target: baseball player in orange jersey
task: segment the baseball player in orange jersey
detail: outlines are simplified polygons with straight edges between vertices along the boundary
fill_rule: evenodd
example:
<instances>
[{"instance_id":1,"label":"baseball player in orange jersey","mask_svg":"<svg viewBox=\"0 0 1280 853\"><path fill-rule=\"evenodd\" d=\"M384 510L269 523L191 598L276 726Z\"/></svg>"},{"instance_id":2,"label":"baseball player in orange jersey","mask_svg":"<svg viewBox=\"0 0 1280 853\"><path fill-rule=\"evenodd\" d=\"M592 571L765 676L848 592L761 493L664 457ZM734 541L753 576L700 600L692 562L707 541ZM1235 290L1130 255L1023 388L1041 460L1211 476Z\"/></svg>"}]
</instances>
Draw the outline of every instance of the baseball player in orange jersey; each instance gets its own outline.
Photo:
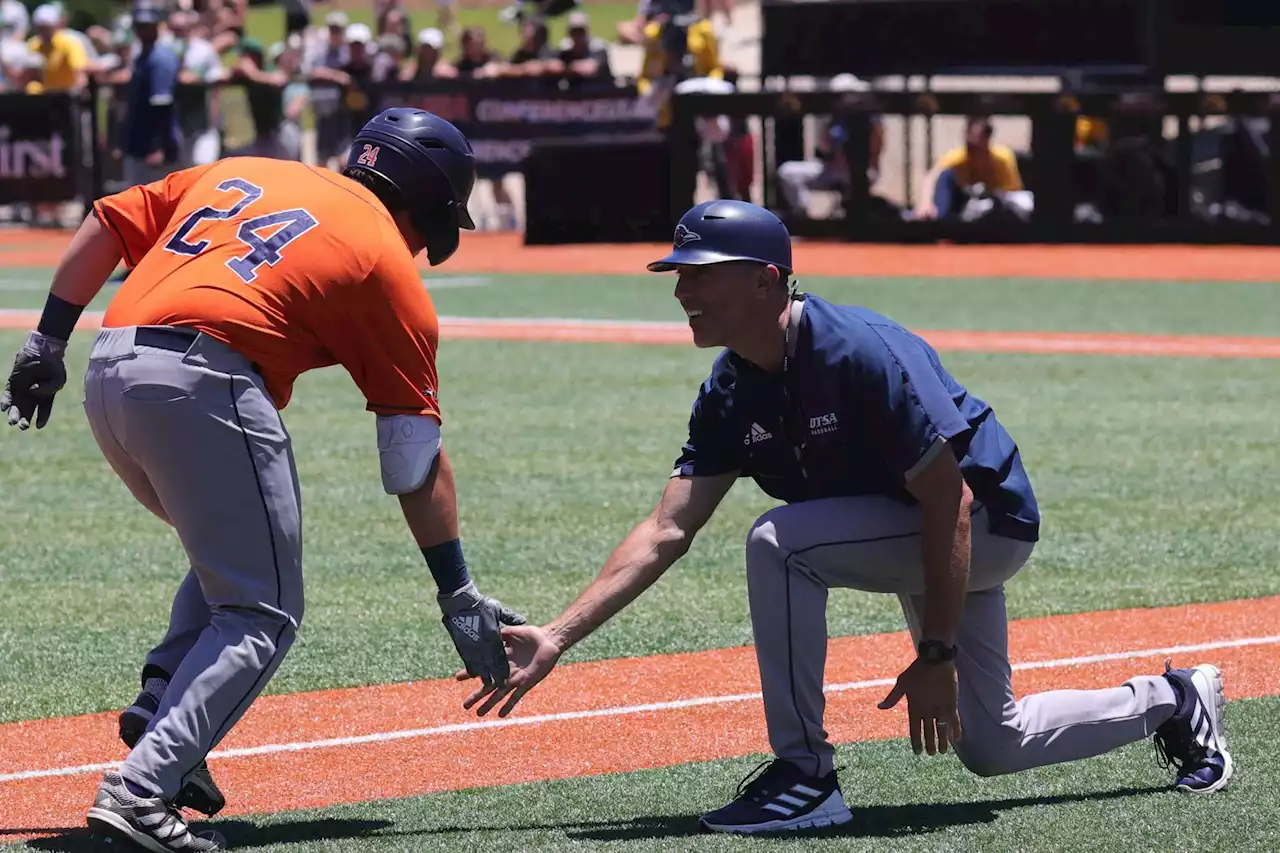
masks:
<instances>
[{"instance_id":1,"label":"baseball player in orange jersey","mask_svg":"<svg viewBox=\"0 0 1280 853\"><path fill-rule=\"evenodd\" d=\"M210 851L226 847L217 832L192 832L178 807L216 813L224 802L204 762L268 682L289 649L303 614L300 497L291 441L280 416L299 373L339 363L351 374L375 416L384 491L398 496L406 521L436 581L443 621L469 672L498 685L509 676L498 624L522 624L522 616L476 590L460 550L453 473L441 443L436 366L438 319L412 258L425 248L432 266L454 254L461 228L475 228L466 207L476 177L471 146L455 126L425 111L395 107L376 116L360 132L342 176L294 162L232 157L98 200L58 267L40 324L18 353L0 404L11 425L43 427L66 377L62 353L81 312L122 259L132 272L109 305L85 375L85 412L104 457L137 500L176 529L191 564L176 595L167 633L144 662L142 693L120 716L120 735L132 748L121 769L106 772L87 820L94 830L153 851Z\"/></svg>"}]
</instances>

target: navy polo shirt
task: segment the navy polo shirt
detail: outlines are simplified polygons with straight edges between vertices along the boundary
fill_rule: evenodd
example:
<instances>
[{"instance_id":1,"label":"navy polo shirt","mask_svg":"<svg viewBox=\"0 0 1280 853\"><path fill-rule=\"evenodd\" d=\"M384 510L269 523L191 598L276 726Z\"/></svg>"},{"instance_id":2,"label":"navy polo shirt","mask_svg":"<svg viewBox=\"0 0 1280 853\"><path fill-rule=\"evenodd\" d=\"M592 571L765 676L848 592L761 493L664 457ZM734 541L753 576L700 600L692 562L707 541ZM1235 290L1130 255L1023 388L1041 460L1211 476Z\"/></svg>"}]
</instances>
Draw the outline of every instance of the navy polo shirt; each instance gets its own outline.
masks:
<instances>
[{"instance_id":1,"label":"navy polo shirt","mask_svg":"<svg viewBox=\"0 0 1280 853\"><path fill-rule=\"evenodd\" d=\"M750 477L770 496L788 503L842 496L881 495L912 505L917 502L905 487L906 475L929 460L939 438L954 455L975 498L987 508L992 533L1029 542L1038 540L1040 519L1037 504L1016 445L987 403L967 391L942 365L937 353L927 342L886 317L865 308L837 305L807 294L798 324L793 322L791 354L782 373L768 373L727 349L718 357L693 406L688 437L671 476L711 476L734 472Z\"/></svg>"},{"instance_id":2,"label":"navy polo shirt","mask_svg":"<svg viewBox=\"0 0 1280 853\"><path fill-rule=\"evenodd\" d=\"M168 45L157 43L148 48L144 47L135 60L133 70L128 86L128 111L124 151L134 158L142 158L158 150L166 151L166 159L172 160L176 152L178 129L176 112L173 108L175 90L180 64L178 57Z\"/></svg>"}]
</instances>

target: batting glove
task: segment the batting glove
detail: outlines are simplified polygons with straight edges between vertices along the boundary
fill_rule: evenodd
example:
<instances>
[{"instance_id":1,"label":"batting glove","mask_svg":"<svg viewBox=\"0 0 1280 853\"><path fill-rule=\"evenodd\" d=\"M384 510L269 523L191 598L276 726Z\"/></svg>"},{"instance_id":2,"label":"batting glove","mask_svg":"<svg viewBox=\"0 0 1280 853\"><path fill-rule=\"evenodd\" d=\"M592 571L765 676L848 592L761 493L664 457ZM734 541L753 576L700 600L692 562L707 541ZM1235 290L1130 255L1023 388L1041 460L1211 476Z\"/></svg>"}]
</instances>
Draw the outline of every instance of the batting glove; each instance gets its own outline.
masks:
<instances>
[{"instance_id":1,"label":"batting glove","mask_svg":"<svg viewBox=\"0 0 1280 853\"><path fill-rule=\"evenodd\" d=\"M0 413L7 414L8 424L27 431L34 419L37 430L43 428L50 418L54 395L64 387L67 378L64 359L67 342L33 331L15 356L13 369L0 396Z\"/></svg>"},{"instance_id":2,"label":"batting glove","mask_svg":"<svg viewBox=\"0 0 1280 853\"><path fill-rule=\"evenodd\" d=\"M522 615L493 598L481 595L473 581L462 588L448 595L438 595L437 599L443 615L442 620L469 675L480 677L486 686L503 686L511 673L501 634L501 625L524 625L527 620Z\"/></svg>"}]
</instances>

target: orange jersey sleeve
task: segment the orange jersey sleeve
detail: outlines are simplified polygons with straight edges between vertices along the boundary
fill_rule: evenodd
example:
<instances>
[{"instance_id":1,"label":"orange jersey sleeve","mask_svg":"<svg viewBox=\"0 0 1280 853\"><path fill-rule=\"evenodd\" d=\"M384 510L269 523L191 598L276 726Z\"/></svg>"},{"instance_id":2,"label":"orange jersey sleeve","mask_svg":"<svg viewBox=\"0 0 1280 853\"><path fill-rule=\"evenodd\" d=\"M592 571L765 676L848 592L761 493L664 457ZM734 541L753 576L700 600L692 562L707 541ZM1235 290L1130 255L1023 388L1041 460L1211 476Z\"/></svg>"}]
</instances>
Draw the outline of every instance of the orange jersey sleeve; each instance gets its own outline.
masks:
<instances>
[{"instance_id":1,"label":"orange jersey sleeve","mask_svg":"<svg viewBox=\"0 0 1280 853\"><path fill-rule=\"evenodd\" d=\"M362 284L343 290L344 323L327 343L336 360L345 368L366 398L366 410L385 415L409 414L441 417L437 397L436 354L439 334L437 314L411 256L398 234L389 226L383 230L381 256Z\"/></svg>"},{"instance_id":2,"label":"orange jersey sleeve","mask_svg":"<svg viewBox=\"0 0 1280 853\"><path fill-rule=\"evenodd\" d=\"M116 238L120 245L125 263L131 271L157 241L166 228L185 195L195 183L214 164L209 164L177 171L156 182L131 187L119 193L98 199L93 208L98 219Z\"/></svg>"}]
</instances>

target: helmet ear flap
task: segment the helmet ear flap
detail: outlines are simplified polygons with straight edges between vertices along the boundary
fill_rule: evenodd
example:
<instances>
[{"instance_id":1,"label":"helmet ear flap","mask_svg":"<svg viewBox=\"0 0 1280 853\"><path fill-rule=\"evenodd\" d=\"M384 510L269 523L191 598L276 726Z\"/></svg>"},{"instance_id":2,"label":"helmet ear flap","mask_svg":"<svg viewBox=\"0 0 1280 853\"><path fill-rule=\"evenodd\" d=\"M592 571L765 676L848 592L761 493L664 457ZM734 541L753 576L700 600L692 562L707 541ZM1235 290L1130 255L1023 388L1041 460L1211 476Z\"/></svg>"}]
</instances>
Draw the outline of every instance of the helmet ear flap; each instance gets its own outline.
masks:
<instances>
[{"instance_id":1,"label":"helmet ear flap","mask_svg":"<svg viewBox=\"0 0 1280 853\"><path fill-rule=\"evenodd\" d=\"M438 206L429 210L420 208L412 212L411 220L425 242L430 265L434 266L444 263L455 253L459 245L460 237L459 223L456 212L452 206Z\"/></svg>"}]
</instances>

